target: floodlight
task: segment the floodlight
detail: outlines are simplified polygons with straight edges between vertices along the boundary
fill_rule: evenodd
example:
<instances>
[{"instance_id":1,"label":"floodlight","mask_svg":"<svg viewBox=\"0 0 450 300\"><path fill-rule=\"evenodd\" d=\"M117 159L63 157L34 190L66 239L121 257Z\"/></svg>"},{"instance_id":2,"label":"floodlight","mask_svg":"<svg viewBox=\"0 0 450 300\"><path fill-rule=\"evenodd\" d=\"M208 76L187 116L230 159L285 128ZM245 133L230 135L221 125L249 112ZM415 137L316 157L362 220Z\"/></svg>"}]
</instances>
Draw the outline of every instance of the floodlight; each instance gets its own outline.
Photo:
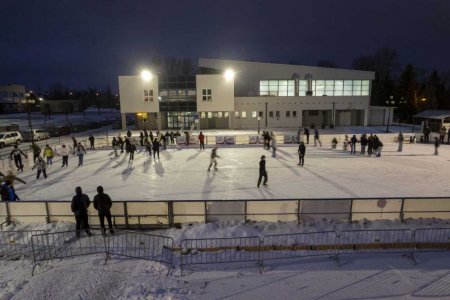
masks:
<instances>
[{"instance_id":1,"label":"floodlight","mask_svg":"<svg viewBox=\"0 0 450 300\"><path fill-rule=\"evenodd\" d=\"M150 81L151 80L153 76L151 72L147 70L143 70L141 73L141 78L146 81Z\"/></svg>"},{"instance_id":2,"label":"floodlight","mask_svg":"<svg viewBox=\"0 0 450 300\"><path fill-rule=\"evenodd\" d=\"M224 73L225 79L229 81L234 79L235 75L235 72L231 69L227 69Z\"/></svg>"}]
</instances>

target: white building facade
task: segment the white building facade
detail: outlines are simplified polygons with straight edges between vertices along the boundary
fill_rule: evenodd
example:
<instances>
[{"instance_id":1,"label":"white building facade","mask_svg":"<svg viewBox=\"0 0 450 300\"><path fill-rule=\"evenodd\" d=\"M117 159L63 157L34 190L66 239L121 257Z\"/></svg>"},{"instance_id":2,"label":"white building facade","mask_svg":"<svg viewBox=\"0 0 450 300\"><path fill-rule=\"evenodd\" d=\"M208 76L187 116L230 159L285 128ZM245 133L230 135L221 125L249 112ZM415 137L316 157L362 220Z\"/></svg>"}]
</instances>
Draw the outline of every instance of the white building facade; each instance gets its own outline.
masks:
<instances>
[{"instance_id":1,"label":"white building facade","mask_svg":"<svg viewBox=\"0 0 450 300\"><path fill-rule=\"evenodd\" d=\"M120 101L122 114L133 113L137 114L138 128L159 129L185 129L194 127L198 129L235 129L256 128L258 124L262 128L292 128L316 126L367 126L370 119L370 105L371 83L375 76L374 72L340 69L216 59L199 59L199 71L196 76L162 77L154 76L149 80L145 80L138 76L119 76ZM234 76L225 76L226 70L233 70Z\"/></svg>"}]
</instances>

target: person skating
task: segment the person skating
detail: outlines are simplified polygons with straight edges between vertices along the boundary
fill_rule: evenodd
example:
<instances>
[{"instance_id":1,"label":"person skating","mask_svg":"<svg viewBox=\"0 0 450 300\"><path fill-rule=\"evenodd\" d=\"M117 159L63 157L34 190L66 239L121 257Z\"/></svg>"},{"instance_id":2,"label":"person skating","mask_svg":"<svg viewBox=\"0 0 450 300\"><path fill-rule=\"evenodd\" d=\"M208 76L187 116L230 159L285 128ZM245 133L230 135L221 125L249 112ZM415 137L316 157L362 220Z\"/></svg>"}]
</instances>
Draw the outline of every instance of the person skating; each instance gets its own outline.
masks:
<instances>
[{"instance_id":1,"label":"person skating","mask_svg":"<svg viewBox=\"0 0 450 300\"><path fill-rule=\"evenodd\" d=\"M214 149L213 147L210 158L210 163L208 169L208 173L211 169L214 163L214 170L216 171L218 170L217 165L217 159L215 158L219 158L221 157L217 155L217 147L215 147Z\"/></svg>"},{"instance_id":2,"label":"person skating","mask_svg":"<svg viewBox=\"0 0 450 300\"><path fill-rule=\"evenodd\" d=\"M71 209L74 214L76 222L76 236L80 238L81 230L82 225L88 236L92 235L89 229L88 216L88 208L91 202L87 195L82 193L81 187L76 187L75 191L76 195L72 199L71 205Z\"/></svg>"},{"instance_id":3,"label":"person skating","mask_svg":"<svg viewBox=\"0 0 450 300\"><path fill-rule=\"evenodd\" d=\"M161 135L160 140L163 147L164 152L167 148L167 143L166 136L162 134Z\"/></svg>"},{"instance_id":4,"label":"person skating","mask_svg":"<svg viewBox=\"0 0 450 300\"><path fill-rule=\"evenodd\" d=\"M365 156L366 152L366 147L368 143L368 140L366 134L362 134L362 136L360 138L361 148L360 155Z\"/></svg>"},{"instance_id":5,"label":"person skating","mask_svg":"<svg viewBox=\"0 0 450 300\"><path fill-rule=\"evenodd\" d=\"M424 143L428 143L429 141L429 136L431 132L431 129L427 126L429 125L425 125L425 126L423 130L424 136Z\"/></svg>"},{"instance_id":6,"label":"person skating","mask_svg":"<svg viewBox=\"0 0 450 300\"><path fill-rule=\"evenodd\" d=\"M153 156L155 160L156 158L156 154L159 160L159 158L160 144L155 136L153 143Z\"/></svg>"},{"instance_id":7,"label":"person skating","mask_svg":"<svg viewBox=\"0 0 450 300\"><path fill-rule=\"evenodd\" d=\"M47 160L47 165L52 165L52 161L54 156L54 152L48 144L47 144L44 150L43 155Z\"/></svg>"},{"instance_id":8,"label":"person skating","mask_svg":"<svg viewBox=\"0 0 450 300\"><path fill-rule=\"evenodd\" d=\"M185 131L185 136L186 142L185 140L186 146L188 146L190 145L190 135L188 131Z\"/></svg>"},{"instance_id":9,"label":"person skating","mask_svg":"<svg viewBox=\"0 0 450 300\"><path fill-rule=\"evenodd\" d=\"M14 175L12 171L8 171L6 175L1 172L0 173L0 192L2 201L16 201L20 200L14 189L14 181L18 181L24 184L26 184L26 182L18 177Z\"/></svg>"},{"instance_id":10,"label":"person skating","mask_svg":"<svg viewBox=\"0 0 450 300\"><path fill-rule=\"evenodd\" d=\"M134 159L134 153L137 151L136 146L133 142L130 142L129 149L129 155L130 153L129 161L135 160Z\"/></svg>"},{"instance_id":11,"label":"person skating","mask_svg":"<svg viewBox=\"0 0 450 300\"><path fill-rule=\"evenodd\" d=\"M257 185L258 189L260 185L263 177L264 177L263 186L267 186L268 177L266 169L266 164L265 157L266 156L262 155L259 164L259 176Z\"/></svg>"},{"instance_id":12,"label":"person skating","mask_svg":"<svg viewBox=\"0 0 450 300\"><path fill-rule=\"evenodd\" d=\"M167 130L164 136L165 136L166 145L169 145L170 143L170 134Z\"/></svg>"},{"instance_id":13,"label":"person skating","mask_svg":"<svg viewBox=\"0 0 450 300\"><path fill-rule=\"evenodd\" d=\"M36 179L39 179L41 173L43 173L44 178L47 179L46 168L47 165L43 158L40 155L39 157L32 168L33 171L36 167L37 169L37 174Z\"/></svg>"},{"instance_id":14,"label":"person skating","mask_svg":"<svg viewBox=\"0 0 450 300\"><path fill-rule=\"evenodd\" d=\"M172 130L170 133L170 141L171 145L174 145L175 143L175 134Z\"/></svg>"},{"instance_id":15,"label":"person skating","mask_svg":"<svg viewBox=\"0 0 450 300\"><path fill-rule=\"evenodd\" d=\"M124 142L121 136L118 136L118 142L121 149L121 153L123 153L124 149Z\"/></svg>"},{"instance_id":16,"label":"person skating","mask_svg":"<svg viewBox=\"0 0 450 300\"><path fill-rule=\"evenodd\" d=\"M106 235L105 225L104 223L106 217L106 221L107 219L109 229L111 234L114 234L114 232L112 224L112 219L110 210L112 206L112 201L108 194L105 194L102 186L98 186L97 189L98 194L94 196L93 204L95 209L98 211L99 220L100 222L100 226L102 230L102 235Z\"/></svg>"},{"instance_id":17,"label":"person skating","mask_svg":"<svg viewBox=\"0 0 450 300\"><path fill-rule=\"evenodd\" d=\"M68 159L70 150L69 149L64 143L61 147L60 154L62 157L62 166L60 167L68 166Z\"/></svg>"},{"instance_id":18,"label":"person skating","mask_svg":"<svg viewBox=\"0 0 450 300\"><path fill-rule=\"evenodd\" d=\"M200 150L205 150L204 141L205 137L201 131L198 137L200 144Z\"/></svg>"},{"instance_id":19,"label":"person skating","mask_svg":"<svg viewBox=\"0 0 450 300\"><path fill-rule=\"evenodd\" d=\"M276 155L277 145L276 138L275 134L272 132L271 131L270 136L272 151L272 157L274 157L275 159Z\"/></svg>"},{"instance_id":20,"label":"person skating","mask_svg":"<svg viewBox=\"0 0 450 300\"><path fill-rule=\"evenodd\" d=\"M332 144L332 149L336 149L338 143L338 139L337 141L336 137L333 137L331 144Z\"/></svg>"},{"instance_id":21,"label":"person skating","mask_svg":"<svg viewBox=\"0 0 450 300\"><path fill-rule=\"evenodd\" d=\"M368 154L370 158L373 153L373 143L374 141L373 136L371 133L370 136L368 138L368 144L367 142L368 148Z\"/></svg>"},{"instance_id":22,"label":"person skating","mask_svg":"<svg viewBox=\"0 0 450 300\"><path fill-rule=\"evenodd\" d=\"M374 135L374 141L373 145L374 151L374 155L376 152L376 157L381 157L381 153L383 146L383 144L379 139L377 135Z\"/></svg>"},{"instance_id":23,"label":"person skating","mask_svg":"<svg viewBox=\"0 0 450 300\"><path fill-rule=\"evenodd\" d=\"M151 159L152 151L152 145L148 138L145 141L145 147L148 152L149 152L149 153Z\"/></svg>"},{"instance_id":24,"label":"person skating","mask_svg":"<svg viewBox=\"0 0 450 300\"><path fill-rule=\"evenodd\" d=\"M131 139L127 137L125 139L125 149L127 155L130 151L130 147Z\"/></svg>"},{"instance_id":25,"label":"person skating","mask_svg":"<svg viewBox=\"0 0 450 300\"><path fill-rule=\"evenodd\" d=\"M17 168L17 171L19 171L23 172L23 169L22 156L26 158L28 158L28 156L20 149L19 149L17 145L14 145L14 149L11 151L10 155L10 159L13 160L14 158L14 162Z\"/></svg>"},{"instance_id":26,"label":"person skating","mask_svg":"<svg viewBox=\"0 0 450 300\"><path fill-rule=\"evenodd\" d=\"M41 151L41 149L37 143L32 142L31 149L32 147L33 157L33 163L35 163L37 159L40 155Z\"/></svg>"},{"instance_id":27,"label":"person skating","mask_svg":"<svg viewBox=\"0 0 450 300\"><path fill-rule=\"evenodd\" d=\"M76 155L76 150L78 143L74 136L72 137L73 147L73 155Z\"/></svg>"},{"instance_id":28,"label":"person skating","mask_svg":"<svg viewBox=\"0 0 450 300\"><path fill-rule=\"evenodd\" d=\"M317 146L317 142L318 142L320 147L322 146L319 136L319 132L317 128L314 128L314 146Z\"/></svg>"},{"instance_id":29,"label":"person skating","mask_svg":"<svg viewBox=\"0 0 450 300\"><path fill-rule=\"evenodd\" d=\"M153 141L154 139L154 137L152 131L149 132L150 141Z\"/></svg>"},{"instance_id":30,"label":"person skating","mask_svg":"<svg viewBox=\"0 0 450 300\"><path fill-rule=\"evenodd\" d=\"M350 140L351 150L351 154L355 154L356 156L356 144L358 140L357 141L356 135L353 135L351 139Z\"/></svg>"},{"instance_id":31,"label":"person skating","mask_svg":"<svg viewBox=\"0 0 450 300\"><path fill-rule=\"evenodd\" d=\"M131 130L129 129L128 128L127 134L126 134L128 138L131 138L132 134Z\"/></svg>"},{"instance_id":32,"label":"person skating","mask_svg":"<svg viewBox=\"0 0 450 300\"><path fill-rule=\"evenodd\" d=\"M82 145L81 142L79 142L75 151L77 156L78 156L79 163L78 166L82 166L83 164L84 155L86 154L86 150L85 149Z\"/></svg>"},{"instance_id":33,"label":"person skating","mask_svg":"<svg viewBox=\"0 0 450 300\"><path fill-rule=\"evenodd\" d=\"M404 137L401 131L398 136L398 148L397 152L402 152L403 145L404 139Z\"/></svg>"},{"instance_id":34,"label":"person skating","mask_svg":"<svg viewBox=\"0 0 450 300\"><path fill-rule=\"evenodd\" d=\"M306 144L309 144L309 138L310 134L309 129L305 127L304 129L304 133L306 137Z\"/></svg>"},{"instance_id":35,"label":"person skating","mask_svg":"<svg viewBox=\"0 0 450 300\"><path fill-rule=\"evenodd\" d=\"M304 159L306 151L306 149L305 145L303 141L301 141L299 145L298 152L299 157L299 161L298 165L303 166L304 164Z\"/></svg>"},{"instance_id":36,"label":"person skating","mask_svg":"<svg viewBox=\"0 0 450 300\"><path fill-rule=\"evenodd\" d=\"M439 140L436 136L434 142L434 144L435 150L434 155L438 155L438 149L440 145Z\"/></svg>"},{"instance_id":37,"label":"person skating","mask_svg":"<svg viewBox=\"0 0 450 300\"><path fill-rule=\"evenodd\" d=\"M140 145L141 147L144 146L144 134L141 130L140 132L140 136L139 137L140 141Z\"/></svg>"},{"instance_id":38,"label":"person skating","mask_svg":"<svg viewBox=\"0 0 450 300\"><path fill-rule=\"evenodd\" d=\"M90 144L90 150L95 150L95 138L91 133L89 137L89 139L88 137Z\"/></svg>"},{"instance_id":39,"label":"person skating","mask_svg":"<svg viewBox=\"0 0 450 300\"><path fill-rule=\"evenodd\" d=\"M114 152L116 158L118 156L118 152L117 151L120 145L119 144L118 139L117 141L116 137L113 137L112 144L112 145Z\"/></svg>"}]
</instances>

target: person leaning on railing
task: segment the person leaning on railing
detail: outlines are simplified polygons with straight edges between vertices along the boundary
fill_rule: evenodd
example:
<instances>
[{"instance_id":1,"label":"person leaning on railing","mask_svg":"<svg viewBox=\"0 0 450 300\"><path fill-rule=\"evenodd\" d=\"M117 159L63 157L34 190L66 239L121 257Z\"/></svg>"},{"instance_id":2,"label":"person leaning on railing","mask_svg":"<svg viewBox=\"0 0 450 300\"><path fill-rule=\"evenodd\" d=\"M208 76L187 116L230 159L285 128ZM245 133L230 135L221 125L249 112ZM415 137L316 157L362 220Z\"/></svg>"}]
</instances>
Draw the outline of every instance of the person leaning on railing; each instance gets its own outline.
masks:
<instances>
[{"instance_id":1,"label":"person leaning on railing","mask_svg":"<svg viewBox=\"0 0 450 300\"><path fill-rule=\"evenodd\" d=\"M102 186L98 186L97 189L98 194L94 197L94 207L98 212L99 219L100 221L100 225L102 229L102 235L106 235L105 227L104 222L106 217L108 224L109 229L111 234L115 234L112 225L112 219L110 210L112 206L112 201L108 194L105 194Z\"/></svg>"}]
</instances>

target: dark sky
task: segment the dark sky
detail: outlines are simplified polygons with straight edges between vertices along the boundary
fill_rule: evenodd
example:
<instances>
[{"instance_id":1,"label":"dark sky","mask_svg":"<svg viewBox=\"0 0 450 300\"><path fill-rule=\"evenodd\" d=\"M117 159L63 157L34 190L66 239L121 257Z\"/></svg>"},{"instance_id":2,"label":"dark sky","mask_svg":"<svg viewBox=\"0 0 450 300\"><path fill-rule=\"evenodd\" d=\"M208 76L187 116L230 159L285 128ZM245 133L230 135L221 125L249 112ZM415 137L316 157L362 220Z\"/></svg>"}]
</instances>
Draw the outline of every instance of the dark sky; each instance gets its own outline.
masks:
<instances>
[{"instance_id":1,"label":"dark sky","mask_svg":"<svg viewBox=\"0 0 450 300\"><path fill-rule=\"evenodd\" d=\"M361 55L373 53L377 48L386 47L397 49L400 63L410 63L427 69L450 70L450 0L258 0L159 0L0 0L0 83L24 83L29 88L45 90L49 84L59 82L70 88L83 88L90 86L102 88L108 84L117 88L117 76L135 74L148 63L153 55L187 57L197 62L198 57L286 62L295 61L301 64L312 65L323 59L332 60L342 67L350 67L353 59Z\"/></svg>"}]
</instances>

